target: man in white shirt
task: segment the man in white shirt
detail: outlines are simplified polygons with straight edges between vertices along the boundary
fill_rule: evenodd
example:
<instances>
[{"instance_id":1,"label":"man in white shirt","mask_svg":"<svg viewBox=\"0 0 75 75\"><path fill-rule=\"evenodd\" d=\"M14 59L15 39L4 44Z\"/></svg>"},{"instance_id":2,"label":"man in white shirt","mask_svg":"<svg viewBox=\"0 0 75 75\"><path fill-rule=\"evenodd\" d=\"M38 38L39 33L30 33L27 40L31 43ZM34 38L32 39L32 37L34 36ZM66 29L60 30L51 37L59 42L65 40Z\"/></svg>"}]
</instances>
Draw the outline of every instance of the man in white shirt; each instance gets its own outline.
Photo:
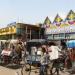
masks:
<instances>
[{"instance_id":1,"label":"man in white shirt","mask_svg":"<svg viewBox=\"0 0 75 75\"><path fill-rule=\"evenodd\" d=\"M50 58L50 60L58 59L59 57L59 52L61 51L57 46L53 46L53 45L47 49L51 50L53 51L49 52Z\"/></svg>"},{"instance_id":2,"label":"man in white shirt","mask_svg":"<svg viewBox=\"0 0 75 75\"><path fill-rule=\"evenodd\" d=\"M51 62L52 60L51 64L52 62L51 67L51 71L50 69L51 75L53 75L52 71L55 66L57 74L58 75L59 75L59 59L58 61L59 56L59 52L62 51L57 47L59 46L55 46L57 45L53 42L50 42L49 45L48 51L50 58Z\"/></svg>"}]
</instances>

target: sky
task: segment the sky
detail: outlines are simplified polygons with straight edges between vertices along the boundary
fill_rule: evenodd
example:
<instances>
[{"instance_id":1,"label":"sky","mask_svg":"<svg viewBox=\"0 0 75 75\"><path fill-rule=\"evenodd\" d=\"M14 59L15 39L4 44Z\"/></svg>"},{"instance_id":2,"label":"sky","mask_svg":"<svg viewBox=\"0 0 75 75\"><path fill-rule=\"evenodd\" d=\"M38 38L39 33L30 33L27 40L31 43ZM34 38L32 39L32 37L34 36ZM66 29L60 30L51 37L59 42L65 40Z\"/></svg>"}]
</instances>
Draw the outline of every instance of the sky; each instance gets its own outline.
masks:
<instances>
[{"instance_id":1,"label":"sky","mask_svg":"<svg viewBox=\"0 0 75 75\"><path fill-rule=\"evenodd\" d=\"M64 19L67 15L70 10L73 10L75 13L75 0L0 0L0 28L7 26L7 24L9 24L15 22L21 22L29 24L34 24L43 23L46 17L47 17L47 15L52 22L57 14L58 14Z\"/></svg>"}]
</instances>

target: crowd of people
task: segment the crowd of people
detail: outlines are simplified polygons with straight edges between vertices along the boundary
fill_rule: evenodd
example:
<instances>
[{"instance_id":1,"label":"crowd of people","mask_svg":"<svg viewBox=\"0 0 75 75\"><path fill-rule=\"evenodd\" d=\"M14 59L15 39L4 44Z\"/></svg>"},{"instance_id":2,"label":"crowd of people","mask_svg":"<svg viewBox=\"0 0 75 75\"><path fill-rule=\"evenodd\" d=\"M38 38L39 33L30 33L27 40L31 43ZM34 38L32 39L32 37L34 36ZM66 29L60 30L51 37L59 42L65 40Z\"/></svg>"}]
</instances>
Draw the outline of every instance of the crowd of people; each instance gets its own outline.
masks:
<instances>
[{"instance_id":1,"label":"crowd of people","mask_svg":"<svg viewBox=\"0 0 75 75\"><path fill-rule=\"evenodd\" d=\"M37 46L37 48L36 47L34 47L35 55L41 55L40 62L41 63L41 66L40 66L40 75L43 75L44 72L43 71L46 68L47 71L47 68L49 67L50 70L50 74L53 75L54 72L53 72L54 70L53 70L55 68L55 72L57 73L57 75L59 75L59 71L63 71L65 67L66 69L70 69L73 68L75 64L75 54L74 53L75 53L75 49L68 49L65 42L62 41L61 44L62 47L59 48L57 44L55 42L49 42L45 44L42 44L43 45ZM49 66L46 68L46 66ZM75 69L74 69L75 70Z\"/></svg>"},{"instance_id":2,"label":"crowd of people","mask_svg":"<svg viewBox=\"0 0 75 75\"><path fill-rule=\"evenodd\" d=\"M41 47L41 54L40 52L41 56L41 60L40 58L41 64L40 72L41 70L40 74L42 75L44 73L42 72L45 67L46 69L46 66L49 66L50 71L51 75L54 73L52 72L54 67L56 70L54 70L58 73L56 74L59 75L59 71L60 67L59 69L60 65L60 59L62 58L58 58L63 54L60 48L53 42L49 42L48 44L43 44ZM64 60L63 62L65 62ZM37 52L38 52L38 51L37 50Z\"/></svg>"},{"instance_id":3,"label":"crowd of people","mask_svg":"<svg viewBox=\"0 0 75 75\"><path fill-rule=\"evenodd\" d=\"M51 42L44 43L40 45L39 44L36 48L35 46L31 47L31 54L36 55L34 56L40 55L40 75L45 75L43 74L44 72L42 71L49 69L50 70L50 74L53 75L54 72L53 71L54 67L55 69L55 73L56 71L57 75L59 75L59 71L61 70L62 71L65 69L63 68L71 69L69 68L75 67L75 48L68 49L65 43L66 42L61 41L61 45L60 43L61 47L59 49L58 45L54 42L53 41ZM16 54L17 54L17 55L19 59L17 62L17 63L21 63L19 62L22 61L22 51L23 51L25 55L27 51L26 47L26 43L21 41L22 40L19 40L15 43L6 42L3 46L3 44L1 41L1 49L7 51L12 51L12 54L9 55L12 56ZM7 61L5 56L5 58L5 64Z\"/></svg>"}]
</instances>

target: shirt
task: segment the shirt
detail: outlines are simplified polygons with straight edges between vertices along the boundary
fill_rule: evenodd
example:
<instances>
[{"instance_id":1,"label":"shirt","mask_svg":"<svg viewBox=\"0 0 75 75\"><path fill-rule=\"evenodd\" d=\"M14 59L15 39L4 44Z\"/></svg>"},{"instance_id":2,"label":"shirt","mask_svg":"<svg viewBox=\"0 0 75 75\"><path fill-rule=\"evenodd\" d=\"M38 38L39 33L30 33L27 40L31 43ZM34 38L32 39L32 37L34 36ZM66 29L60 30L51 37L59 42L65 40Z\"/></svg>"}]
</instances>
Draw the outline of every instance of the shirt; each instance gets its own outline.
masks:
<instances>
[{"instance_id":1,"label":"shirt","mask_svg":"<svg viewBox=\"0 0 75 75\"><path fill-rule=\"evenodd\" d=\"M41 55L42 53L42 48L38 48L37 53L37 55Z\"/></svg>"},{"instance_id":2,"label":"shirt","mask_svg":"<svg viewBox=\"0 0 75 75\"><path fill-rule=\"evenodd\" d=\"M50 50L48 49L52 50L49 52L50 60L58 59L59 57L59 51L62 51L56 46L52 46L47 49Z\"/></svg>"},{"instance_id":3,"label":"shirt","mask_svg":"<svg viewBox=\"0 0 75 75\"><path fill-rule=\"evenodd\" d=\"M43 66L44 65L48 64L48 56L45 52L42 56L41 54L40 62Z\"/></svg>"}]
</instances>

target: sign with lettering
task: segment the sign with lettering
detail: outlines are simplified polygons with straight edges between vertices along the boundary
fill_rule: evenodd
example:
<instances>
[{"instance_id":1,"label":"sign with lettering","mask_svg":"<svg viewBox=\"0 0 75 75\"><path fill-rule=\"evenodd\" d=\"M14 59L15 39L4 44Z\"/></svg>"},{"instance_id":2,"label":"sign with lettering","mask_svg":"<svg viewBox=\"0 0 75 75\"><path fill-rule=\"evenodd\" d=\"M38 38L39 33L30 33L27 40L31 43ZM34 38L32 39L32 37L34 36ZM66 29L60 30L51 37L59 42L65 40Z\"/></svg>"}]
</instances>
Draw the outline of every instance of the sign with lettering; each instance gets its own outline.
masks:
<instances>
[{"instance_id":1,"label":"sign with lettering","mask_svg":"<svg viewBox=\"0 0 75 75\"><path fill-rule=\"evenodd\" d=\"M3 35L12 34L16 33L16 27L14 26L10 27L8 27L0 29L0 35Z\"/></svg>"},{"instance_id":2,"label":"sign with lettering","mask_svg":"<svg viewBox=\"0 0 75 75\"><path fill-rule=\"evenodd\" d=\"M58 27L53 29L49 28L48 27L45 31L46 34L55 34L62 33L66 33L75 32L75 25L67 25L69 26Z\"/></svg>"}]
</instances>

